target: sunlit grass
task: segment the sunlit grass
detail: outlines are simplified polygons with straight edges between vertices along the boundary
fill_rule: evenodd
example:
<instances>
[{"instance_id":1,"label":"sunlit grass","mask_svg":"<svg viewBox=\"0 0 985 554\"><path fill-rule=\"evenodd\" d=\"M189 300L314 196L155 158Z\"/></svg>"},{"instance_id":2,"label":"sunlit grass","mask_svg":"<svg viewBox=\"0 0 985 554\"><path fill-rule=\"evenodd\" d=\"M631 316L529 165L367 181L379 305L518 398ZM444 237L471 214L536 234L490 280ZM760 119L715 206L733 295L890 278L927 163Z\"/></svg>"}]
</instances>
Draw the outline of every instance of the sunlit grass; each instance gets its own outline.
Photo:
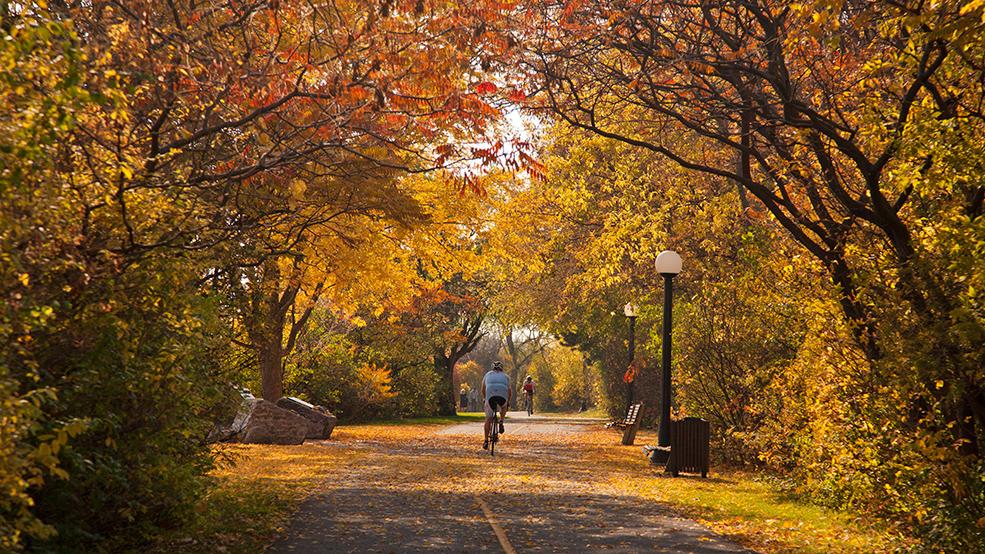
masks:
<instances>
[{"instance_id":1,"label":"sunlit grass","mask_svg":"<svg viewBox=\"0 0 985 554\"><path fill-rule=\"evenodd\" d=\"M366 421L361 425L434 425L464 423L475 421L484 421L484 414L481 412L460 412L454 416L441 416L414 418L395 419L379 419Z\"/></svg>"},{"instance_id":2,"label":"sunlit grass","mask_svg":"<svg viewBox=\"0 0 985 554\"><path fill-rule=\"evenodd\" d=\"M904 544L905 540L876 523L864 524L857 517L792 498L750 472L731 469L713 468L708 478L686 475L674 478L663 472L663 468L651 465L640 476L640 471L617 472L610 478L613 486L642 498L666 504L717 532L762 552L889 552ZM607 451L600 462L639 466L642 454L639 449L624 448ZM651 432L640 432L637 443L655 443L657 437Z\"/></svg>"},{"instance_id":3,"label":"sunlit grass","mask_svg":"<svg viewBox=\"0 0 985 554\"><path fill-rule=\"evenodd\" d=\"M631 485L643 497L666 503L723 535L730 536L759 550L774 552L885 552L893 550L898 539L885 532L856 525L850 516L813 505L785 500L767 485L748 474L739 472L727 472L709 480L691 477L679 478L663 477L653 478Z\"/></svg>"},{"instance_id":4,"label":"sunlit grass","mask_svg":"<svg viewBox=\"0 0 985 554\"><path fill-rule=\"evenodd\" d=\"M607 412L601 408L596 406L584 411L537 412L533 415L537 415L547 417L570 418L605 419L609 417Z\"/></svg>"}]
</instances>

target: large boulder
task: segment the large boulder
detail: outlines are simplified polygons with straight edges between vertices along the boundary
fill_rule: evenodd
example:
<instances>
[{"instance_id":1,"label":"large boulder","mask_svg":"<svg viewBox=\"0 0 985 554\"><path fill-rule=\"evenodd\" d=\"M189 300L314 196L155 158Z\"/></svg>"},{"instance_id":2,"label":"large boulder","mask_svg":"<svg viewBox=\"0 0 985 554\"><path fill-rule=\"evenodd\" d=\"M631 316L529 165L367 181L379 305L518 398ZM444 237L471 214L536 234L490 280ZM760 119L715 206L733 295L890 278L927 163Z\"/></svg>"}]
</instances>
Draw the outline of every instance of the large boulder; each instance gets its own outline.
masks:
<instances>
[{"instance_id":1,"label":"large boulder","mask_svg":"<svg viewBox=\"0 0 985 554\"><path fill-rule=\"evenodd\" d=\"M252 402L257 399L246 389L232 386L228 388L229 393L222 403L214 408L216 422L206 438L208 443L225 442L235 442L236 436L241 430L252 409Z\"/></svg>"},{"instance_id":2,"label":"large boulder","mask_svg":"<svg viewBox=\"0 0 985 554\"><path fill-rule=\"evenodd\" d=\"M282 397L277 401L276 405L281 408L291 411L305 418L307 422L307 433L305 438L312 439L329 439L337 423L337 418L333 414L323 407L314 405L294 397Z\"/></svg>"},{"instance_id":3,"label":"large boulder","mask_svg":"<svg viewBox=\"0 0 985 554\"><path fill-rule=\"evenodd\" d=\"M235 431L234 439L239 442L246 443L269 444L299 444L303 443L308 433L309 425L308 420L292 411L281 408L269 401L254 398L244 400L244 410L239 413L234 421L232 426Z\"/></svg>"}]
</instances>

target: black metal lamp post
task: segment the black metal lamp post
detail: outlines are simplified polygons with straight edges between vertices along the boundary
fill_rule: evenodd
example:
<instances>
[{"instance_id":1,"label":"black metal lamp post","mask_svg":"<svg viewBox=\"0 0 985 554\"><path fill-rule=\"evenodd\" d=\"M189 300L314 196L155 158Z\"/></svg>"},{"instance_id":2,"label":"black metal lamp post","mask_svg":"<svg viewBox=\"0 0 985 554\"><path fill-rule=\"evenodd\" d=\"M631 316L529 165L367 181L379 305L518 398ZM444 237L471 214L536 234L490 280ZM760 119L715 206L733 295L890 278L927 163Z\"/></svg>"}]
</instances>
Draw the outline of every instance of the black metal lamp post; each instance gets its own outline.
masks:
<instances>
[{"instance_id":1,"label":"black metal lamp post","mask_svg":"<svg viewBox=\"0 0 985 554\"><path fill-rule=\"evenodd\" d=\"M682 263L680 256L675 251L667 250L660 253L656 260L656 270L664 279L664 297L662 343L661 415L658 433L658 446L670 446L670 410L672 398L671 383L671 342L672 320L672 300L673 278L681 271Z\"/></svg>"},{"instance_id":2,"label":"black metal lamp post","mask_svg":"<svg viewBox=\"0 0 985 554\"><path fill-rule=\"evenodd\" d=\"M624 313L629 322L629 341L627 373L631 371L635 358L635 322L637 315L637 306L630 301L624 308ZM634 388L636 376L631 374L627 375L631 378L627 382L627 401L626 410L628 411L634 400Z\"/></svg>"}]
</instances>

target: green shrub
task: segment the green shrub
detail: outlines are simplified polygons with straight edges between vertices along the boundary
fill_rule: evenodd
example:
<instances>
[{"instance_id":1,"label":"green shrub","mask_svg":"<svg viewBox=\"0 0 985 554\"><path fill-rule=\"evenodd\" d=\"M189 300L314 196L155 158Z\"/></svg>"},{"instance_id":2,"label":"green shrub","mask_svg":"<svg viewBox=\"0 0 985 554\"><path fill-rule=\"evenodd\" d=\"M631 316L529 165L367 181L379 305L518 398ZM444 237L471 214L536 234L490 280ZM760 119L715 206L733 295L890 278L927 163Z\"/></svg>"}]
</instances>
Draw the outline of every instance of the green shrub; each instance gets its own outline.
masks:
<instances>
[{"instance_id":1,"label":"green shrub","mask_svg":"<svg viewBox=\"0 0 985 554\"><path fill-rule=\"evenodd\" d=\"M212 466L212 453L203 440L212 425L210 410L221 401L223 380L216 362L229 340L208 299L201 296L190 283L189 275L170 259L167 273L151 262L92 287L78 299L79 310L70 310L54 321L52 331L39 338L36 358L41 371L40 383L60 392L44 406L43 432L35 433L38 440L57 432L67 422L80 419L86 423L83 432L63 446L59 454L65 478L47 480L31 490L35 515L58 531L54 537L38 537L27 542L30 547L48 551L111 550L138 545L163 529L179 525L193 516L192 507L209 486L206 475Z\"/></svg>"},{"instance_id":2,"label":"green shrub","mask_svg":"<svg viewBox=\"0 0 985 554\"><path fill-rule=\"evenodd\" d=\"M405 368L399 371L394 378L394 390L396 394L392 401L393 407L393 415L399 417L419 417L436 415L438 406L437 397L438 393L439 377L433 367L428 365L417 365Z\"/></svg>"},{"instance_id":3,"label":"green shrub","mask_svg":"<svg viewBox=\"0 0 985 554\"><path fill-rule=\"evenodd\" d=\"M378 418L427 416L436 414L438 377L432 366L425 363L406 364L393 352L388 351L386 341L367 339L365 329L325 331L317 322L299 342L298 351L288 360L285 370L285 394L298 396L305 400L325 406L341 419L351 421ZM256 375L245 382L258 387ZM397 371L388 370L390 364L402 367ZM331 319L330 315L320 314Z\"/></svg>"}]
</instances>

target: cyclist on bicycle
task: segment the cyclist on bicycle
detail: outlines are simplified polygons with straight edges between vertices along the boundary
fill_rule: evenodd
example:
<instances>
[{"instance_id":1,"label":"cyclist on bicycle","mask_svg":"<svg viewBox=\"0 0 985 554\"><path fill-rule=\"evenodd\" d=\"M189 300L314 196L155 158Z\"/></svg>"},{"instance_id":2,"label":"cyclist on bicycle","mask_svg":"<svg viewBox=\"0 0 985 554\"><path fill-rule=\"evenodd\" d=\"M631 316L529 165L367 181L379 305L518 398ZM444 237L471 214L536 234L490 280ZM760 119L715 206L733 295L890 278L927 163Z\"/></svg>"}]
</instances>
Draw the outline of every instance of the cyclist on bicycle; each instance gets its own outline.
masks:
<instances>
[{"instance_id":1,"label":"cyclist on bicycle","mask_svg":"<svg viewBox=\"0 0 985 554\"><path fill-rule=\"evenodd\" d=\"M533 414L533 397L535 386L531 376L528 375L525 380L523 385L523 389L525 397L526 407L529 415Z\"/></svg>"},{"instance_id":2,"label":"cyclist on bicycle","mask_svg":"<svg viewBox=\"0 0 985 554\"><path fill-rule=\"evenodd\" d=\"M483 449L488 449L490 433L496 418L496 412L499 411L504 419L511 399L512 393L509 376L504 373L501 362L497 361L493 363L492 369L485 374L482 383L482 394L485 400L484 406L486 418L484 428L484 438ZM502 421L500 421L498 430L501 434L505 432Z\"/></svg>"}]
</instances>

